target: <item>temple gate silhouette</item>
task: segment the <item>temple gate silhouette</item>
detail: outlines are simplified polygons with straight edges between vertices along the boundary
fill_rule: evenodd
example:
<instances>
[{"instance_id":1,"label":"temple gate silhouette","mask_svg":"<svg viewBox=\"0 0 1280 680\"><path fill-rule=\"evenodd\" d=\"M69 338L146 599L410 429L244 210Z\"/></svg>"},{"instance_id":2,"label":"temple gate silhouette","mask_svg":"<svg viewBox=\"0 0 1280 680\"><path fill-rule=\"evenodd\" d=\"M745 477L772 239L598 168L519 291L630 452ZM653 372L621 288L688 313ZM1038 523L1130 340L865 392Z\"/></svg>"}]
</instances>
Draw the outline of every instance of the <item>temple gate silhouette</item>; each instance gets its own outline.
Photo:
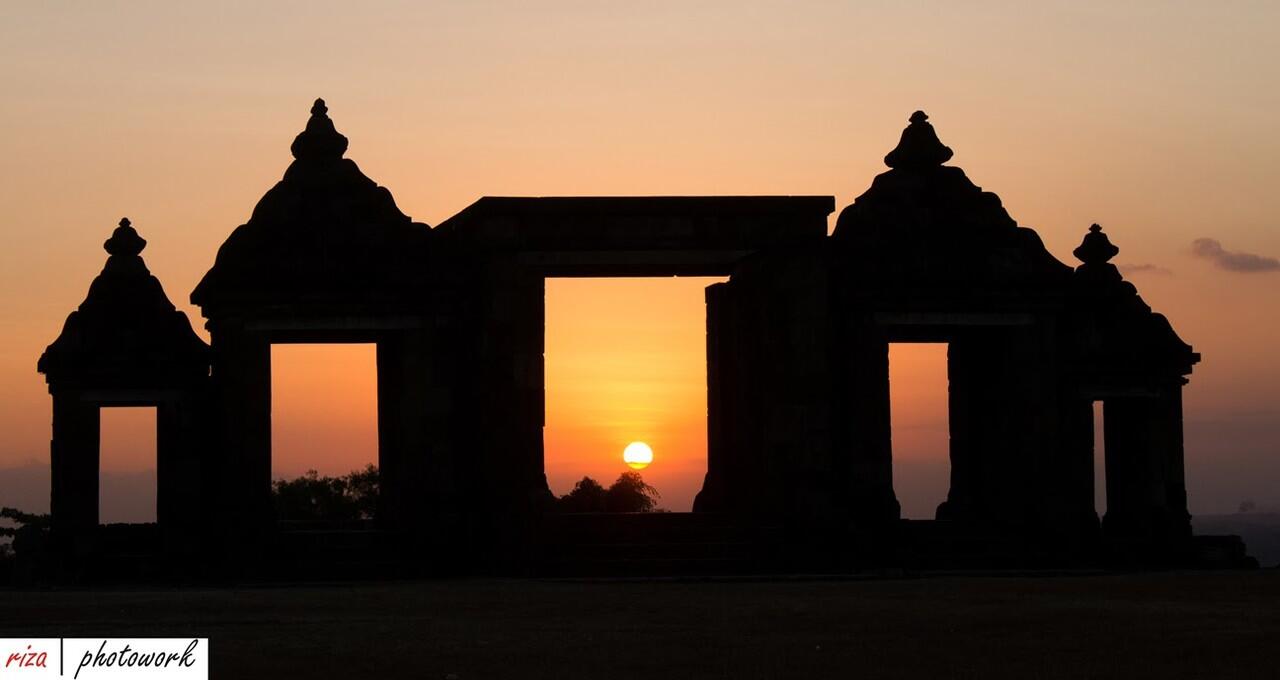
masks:
<instances>
[{"instance_id":1,"label":"temple gate silhouette","mask_svg":"<svg viewBox=\"0 0 1280 680\"><path fill-rule=\"evenodd\" d=\"M271 345L273 342L373 342L378 349L378 464L382 475L376 522L400 554L430 565L425 571L526 571L545 547L549 492L543 468L544 281L547 276L729 276L707 288L708 470L693 515L771 530L749 533L755 564L784 569L816 564L946 563L957 551L981 547L977 564L1106 563L1119 555L1177 564L1204 552L1205 537L1191 537L1184 479L1181 390L1199 357L1109 262L1119 251L1096 224L1073 253L1081 264L1072 269L1048 252L1034 230L1020 226L958 168L922 112L916 112L885 161L890 169L840 214L833 234L826 234L835 199L828 196L482 198L435 228L413 221L345 155L348 140L335 129L322 100L291 147L295 161L233 232L190 297L205 317L210 344L199 340L139 257L145 243L125 219L105 245L111 257L78 310L39 362L53 396L52 510L56 534L66 544L111 551L111 527L98 527L97 409L104 404L158 404L158 528L164 550L220 553L271 544L280 536L271 506ZM948 343L951 487L934 524L899 520L889 415L888 343L918 341ZM1105 405L1106 517L1094 511L1093 401ZM998 538L956 549L958 537Z\"/></svg>"}]
</instances>

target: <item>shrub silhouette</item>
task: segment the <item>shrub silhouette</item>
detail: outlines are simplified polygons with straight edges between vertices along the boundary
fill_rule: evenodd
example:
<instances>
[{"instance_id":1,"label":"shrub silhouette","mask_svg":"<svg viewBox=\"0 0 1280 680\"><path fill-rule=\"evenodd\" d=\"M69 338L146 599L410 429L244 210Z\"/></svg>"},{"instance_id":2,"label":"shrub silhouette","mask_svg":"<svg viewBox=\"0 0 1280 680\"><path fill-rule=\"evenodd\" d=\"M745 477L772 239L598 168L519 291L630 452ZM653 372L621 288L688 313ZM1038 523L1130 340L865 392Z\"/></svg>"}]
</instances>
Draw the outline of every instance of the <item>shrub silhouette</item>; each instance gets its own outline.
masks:
<instances>
[{"instance_id":1,"label":"shrub silhouette","mask_svg":"<svg viewBox=\"0 0 1280 680\"><path fill-rule=\"evenodd\" d=\"M277 480L272 483L273 500L278 520L356 520L373 518L376 507L379 485L379 474L376 466L369 464L364 468L340 477L320 476L316 470L310 470L302 476L291 480Z\"/></svg>"},{"instance_id":2,"label":"shrub silhouette","mask_svg":"<svg viewBox=\"0 0 1280 680\"><path fill-rule=\"evenodd\" d=\"M659 492L653 487L645 482L638 471L628 471L621 474L605 493L605 512L650 512L655 509L657 500L660 496Z\"/></svg>"},{"instance_id":3,"label":"shrub silhouette","mask_svg":"<svg viewBox=\"0 0 1280 680\"><path fill-rule=\"evenodd\" d=\"M584 476L573 488L569 493L559 498L556 503L557 509L562 512L572 513L605 512L606 489L590 477Z\"/></svg>"},{"instance_id":4,"label":"shrub silhouette","mask_svg":"<svg viewBox=\"0 0 1280 680\"><path fill-rule=\"evenodd\" d=\"M46 573L49 568L48 538L51 521L50 515L27 513L12 507L0 508L0 520L5 520L16 526L0 527L0 537L12 538L12 543L0 544L0 584L6 584L12 581L30 581L33 574ZM20 580L17 574L22 574Z\"/></svg>"},{"instance_id":5,"label":"shrub silhouette","mask_svg":"<svg viewBox=\"0 0 1280 680\"><path fill-rule=\"evenodd\" d=\"M608 512L613 513L640 512L653 512L656 508L656 501L661 495L655 488L645 482L638 471L628 471L621 474L617 480L607 489L590 477L586 476L576 483L572 490L556 500L555 509L560 512L570 513Z\"/></svg>"}]
</instances>

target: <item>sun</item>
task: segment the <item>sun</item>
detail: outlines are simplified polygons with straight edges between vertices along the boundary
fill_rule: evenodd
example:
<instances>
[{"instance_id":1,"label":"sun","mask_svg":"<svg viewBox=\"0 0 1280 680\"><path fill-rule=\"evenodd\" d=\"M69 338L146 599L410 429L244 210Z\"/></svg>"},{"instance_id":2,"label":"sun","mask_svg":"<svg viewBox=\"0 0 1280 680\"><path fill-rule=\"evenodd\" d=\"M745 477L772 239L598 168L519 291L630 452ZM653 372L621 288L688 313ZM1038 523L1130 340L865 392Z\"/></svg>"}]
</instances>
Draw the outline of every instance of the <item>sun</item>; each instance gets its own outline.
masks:
<instances>
[{"instance_id":1,"label":"sun","mask_svg":"<svg viewBox=\"0 0 1280 680\"><path fill-rule=\"evenodd\" d=\"M623 454L623 460L633 469L638 470L643 469L653 462L653 452L650 446L643 442L632 442L625 447Z\"/></svg>"}]
</instances>

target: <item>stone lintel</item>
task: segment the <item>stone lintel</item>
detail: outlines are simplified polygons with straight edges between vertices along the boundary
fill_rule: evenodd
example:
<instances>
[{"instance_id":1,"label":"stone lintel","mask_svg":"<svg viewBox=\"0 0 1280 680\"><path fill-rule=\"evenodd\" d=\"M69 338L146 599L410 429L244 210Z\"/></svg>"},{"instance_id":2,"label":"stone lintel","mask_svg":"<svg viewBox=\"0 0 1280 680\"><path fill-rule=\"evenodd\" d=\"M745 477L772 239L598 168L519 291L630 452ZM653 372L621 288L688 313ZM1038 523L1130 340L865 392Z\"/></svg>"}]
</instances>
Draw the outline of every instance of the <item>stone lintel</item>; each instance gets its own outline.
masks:
<instances>
[{"instance_id":1,"label":"stone lintel","mask_svg":"<svg viewBox=\"0 0 1280 680\"><path fill-rule=\"evenodd\" d=\"M546 276L565 277L657 277L680 276L729 276L734 264L752 252L744 250L616 250L612 251L541 251L521 253L518 260L522 265L543 272Z\"/></svg>"},{"instance_id":2,"label":"stone lintel","mask_svg":"<svg viewBox=\"0 0 1280 680\"><path fill-rule=\"evenodd\" d=\"M642 197L483 197L435 229L479 250L532 251L591 250L606 251L688 251L749 250L820 243L826 238L827 216L835 209L832 196L652 196Z\"/></svg>"},{"instance_id":3,"label":"stone lintel","mask_svg":"<svg viewBox=\"0 0 1280 680\"><path fill-rule=\"evenodd\" d=\"M281 317L252 319L245 322L244 329L251 332L290 336L297 333L297 339L287 340L291 342L329 342L328 338L353 334L360 335L364 333L424 328L431 326L428 318L414 315L387 315L383 316L347 316L292 318ZM273 337L271 341L284 341Z\"/></svg>"},{"instance_id":4,"label":"stone lintel","mask_svg":"<svg viewBox=\"0 0 1280 680\"><path fill-rule=\"evenodd\" d=\"M169 389L85 389L77 395L79 401L105 407L140 407L153 406L180 401L191 394L189 390Z\"/></svg>"},{"instance_id":5,"label":"stone lintel","mask_svg":"<svg viewBox=\"0 0 1280 680\"><path fill-rule=\"evenodd\" d=\"M1114 398L1156 398L1168 396L1172 390L1175 390L1188 382L1184 379L1167 385L1147 384L1123 385L1110 385L1106 386L1088 385L1082 389L1083 396L1093 401L1103 401Z\"/></svg>"},{"instance_id":6,"label":"stone lintel","mask_svg":"<svg viewBox=\"0 0 1280 680\"><path fill-rule=\"evenodd\" d=\"M984 326L1025 326L1034 324L1036 318L1034 314L1017 312L1000 313L928 312L877 312L872 316L875 324L885 326L950 326L961 327Z\"/></svg>"}]
</instances>

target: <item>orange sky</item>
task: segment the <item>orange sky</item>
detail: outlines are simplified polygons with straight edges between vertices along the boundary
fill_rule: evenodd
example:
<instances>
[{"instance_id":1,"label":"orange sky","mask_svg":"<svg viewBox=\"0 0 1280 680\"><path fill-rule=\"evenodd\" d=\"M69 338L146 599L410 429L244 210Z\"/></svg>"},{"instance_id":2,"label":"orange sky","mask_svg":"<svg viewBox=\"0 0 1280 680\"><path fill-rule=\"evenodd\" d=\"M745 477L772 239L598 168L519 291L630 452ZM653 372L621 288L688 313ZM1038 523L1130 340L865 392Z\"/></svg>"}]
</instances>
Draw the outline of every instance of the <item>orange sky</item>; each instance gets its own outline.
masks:
<instances>
[{"instance_id":1,"label":"orange sky","mask_svg":"<svg viewBox=\"0 0 1280 680\"><path fill-rule=\"evenodd\" d=\"M375 344L336 345L289 344L272 346L272 478L292 478L313 469L325 475L341 475L377 461L377 393L376 348Z\"/></svg>"},{"instance_id":2,"label":"orange sky","mask_svg":"<svg viewBox=\"0 0 1280 680\"><path fill-rule=\"evenodd\" d=\"M623 448L632 441L643 441L653 448L655 461L641 473L662 495L659 505L670 510L688 511L706 473L707 421L705 287L721 279L686 277L638 279L551 279L547 281L546 328L546 398L545 461L549 484L556 494L564 494L585 474L607 485L628 469L622 460Z\"/></svg>"},{"instance_id":3,"label":"orange sky","mask_svg":"<svg viewBox=\"0 0 1280 680\"><path fill-rule=\"evenodd\" d=\"M949 444L947 365L947 345L935 343L890 343L890 401L894 468L893 479L903 517L914 519L932 519L939 504L946 499L949 483L949 466L945 463Z\"/></svg>"},{"instance_id":4,"label":"orange sky","mask_svg":"<svg viewBox=\"0 0 1280 680\"><path fill-rule=\"evenodd\" d=\"M27 483L48 461L49 399L33 365L103 265L102 242L124 214L150 242L144 256L175 302L201 324L186 299L222 241L282 173L313 98L323 95L354 159L417 219L435 225L482 195L833 194L843 207L868 186L912 111L923 108L974 182L999 194L1018 222L1037 229L1051 251L1066 262L1090 222L1100 221L1121 251L1120 264L1152 266L1130 277L1204 357L1186 393L1188 481L1192 511L1232 510L1244 498L1280 507L1280 321L1280 271L1241 273L1191 254L1194 238L1215 238L1228 250L1280 257L1280 140L1273 113L1280 109L1280 7L1272 2L1029 3L737 2L380 3L372 8L337 2L9 4L0 6L0 315L0 503L41 509L40 484ZM565 423L564 439L614 456L633 435L605 433L608 416L557 411L555 395L576 389L550 378L548 423ZM590 319L624 355L686 324L683 316L640 324L627 306L612 304ZM675 417L650 437L659 456L682 448L691 423ZM667 356L672 367L701 356L700 336L689 332ZM669 403L680 403L697 375L661 373ZM605 293L563 293L552 283L548 303L587 307ZM656 319L694 293L679 287L656 295ZM671 499L686 497L671 480Z\"/></svg>"}]
</instances>

